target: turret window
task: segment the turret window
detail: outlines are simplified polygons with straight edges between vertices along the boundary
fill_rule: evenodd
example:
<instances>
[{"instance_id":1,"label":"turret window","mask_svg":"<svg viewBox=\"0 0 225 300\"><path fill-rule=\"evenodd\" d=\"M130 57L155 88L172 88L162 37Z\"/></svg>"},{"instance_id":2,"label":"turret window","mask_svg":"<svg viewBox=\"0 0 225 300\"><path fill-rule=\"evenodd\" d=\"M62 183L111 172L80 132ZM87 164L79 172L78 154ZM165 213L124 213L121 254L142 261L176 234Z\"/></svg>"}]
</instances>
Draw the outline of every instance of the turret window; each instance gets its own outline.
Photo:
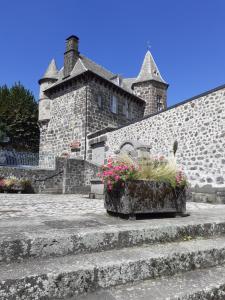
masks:
<instances>
[{"instance_id":1,"label":"turret window","mask_svg":"<svg viewBox=\"0 0 225 300\"><path fill-rule=\"evenodd\" d=\"M163 110L164 106L163 108L162 96L161 95L157 95L156 101L157 107L157 111L159 111Z\"/></svg>"}]
</instances>

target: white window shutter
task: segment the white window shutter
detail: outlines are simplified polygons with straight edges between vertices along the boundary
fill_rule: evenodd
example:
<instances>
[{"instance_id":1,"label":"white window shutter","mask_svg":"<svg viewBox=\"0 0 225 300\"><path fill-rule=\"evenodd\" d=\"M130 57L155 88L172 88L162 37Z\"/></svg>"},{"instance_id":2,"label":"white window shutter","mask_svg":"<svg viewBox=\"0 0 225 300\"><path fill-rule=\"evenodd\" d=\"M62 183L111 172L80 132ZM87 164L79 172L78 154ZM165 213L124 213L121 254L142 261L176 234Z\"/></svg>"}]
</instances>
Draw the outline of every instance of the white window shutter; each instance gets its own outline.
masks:
<instances>
[{"instance_id":1,"label":"white window shutter","mask_svg":"<svg viewBox=\"0 0 225 300\"><path fill-rule=\"evenodd\" d=\"M117 102L117 97L113 95L112 100L111 106L111 110L113 113L117 113L117 104L118 100Z\"/></svg>"},{"instance_id":2,"label":"white window shutter","mask_svg":"<svg viewBox=\"0 0 225 300\"><path fill-rule=\"evenodd\" d=\"M97 99L99 108L103 107L102 106L102 99L101 94L100 96L99 94Z\"/></svg>"}]
</instances>

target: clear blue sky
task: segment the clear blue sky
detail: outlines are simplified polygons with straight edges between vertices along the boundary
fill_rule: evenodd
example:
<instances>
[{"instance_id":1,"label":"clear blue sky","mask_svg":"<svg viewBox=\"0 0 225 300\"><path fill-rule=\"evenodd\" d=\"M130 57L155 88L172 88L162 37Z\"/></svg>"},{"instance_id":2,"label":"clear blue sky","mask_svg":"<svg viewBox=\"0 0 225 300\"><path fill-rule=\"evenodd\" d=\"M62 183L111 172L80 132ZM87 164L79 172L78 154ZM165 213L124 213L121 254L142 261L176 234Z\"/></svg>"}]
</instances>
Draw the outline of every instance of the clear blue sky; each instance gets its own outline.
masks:
<instances>
[{"instance_id":1,"label":"clear blue sky","mask_svg":"<svg viewBox=\"0 0 225 300\"><path fill-rule=\"evenodd\" d=\"M0 85L5 84L10 85L16 81L20 81L28 88L32 90L36 98L38 98L38 81L53 56L56 60L58 67L62 67L65 40L69 35L74 34L80 37L80 52L112 71L127 77L132 77L138 74L149 40L151 47L151 51L163 77L170 85L168 92L168 103L171 105L225 83L225 0L163 0L159 1L151 0L57 0L1 0L0 7Z\"/></svg>"}]
</instances>

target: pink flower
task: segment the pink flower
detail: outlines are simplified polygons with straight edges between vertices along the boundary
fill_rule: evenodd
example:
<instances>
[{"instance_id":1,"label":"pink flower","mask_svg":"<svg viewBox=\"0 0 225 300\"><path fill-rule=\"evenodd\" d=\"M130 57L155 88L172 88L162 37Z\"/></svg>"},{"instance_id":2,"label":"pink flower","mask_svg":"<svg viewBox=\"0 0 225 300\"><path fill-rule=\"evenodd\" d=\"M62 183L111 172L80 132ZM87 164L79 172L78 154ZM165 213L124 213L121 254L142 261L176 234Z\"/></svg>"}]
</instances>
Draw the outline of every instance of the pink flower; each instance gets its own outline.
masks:
<instances>
[{"instance_id":1,"label":"pink flower","mask_svg":"<svg viewBox=\"0 0 225 300\"><path fill-rule=\"evenodd\" d=\"M5 185L5 180L4 179L0 179L0 187L4 187Z\"/></svg>"},{"instance_id":2,"label":"pink flower","mask_svg":"<svg viewBox=\"0 0 225 300\"><path fill-rule=\"evenodd\" d=\"M108 190L111 191L112 189L112 185L111 184L107 186Z\"/></svg>"}]
</instances>

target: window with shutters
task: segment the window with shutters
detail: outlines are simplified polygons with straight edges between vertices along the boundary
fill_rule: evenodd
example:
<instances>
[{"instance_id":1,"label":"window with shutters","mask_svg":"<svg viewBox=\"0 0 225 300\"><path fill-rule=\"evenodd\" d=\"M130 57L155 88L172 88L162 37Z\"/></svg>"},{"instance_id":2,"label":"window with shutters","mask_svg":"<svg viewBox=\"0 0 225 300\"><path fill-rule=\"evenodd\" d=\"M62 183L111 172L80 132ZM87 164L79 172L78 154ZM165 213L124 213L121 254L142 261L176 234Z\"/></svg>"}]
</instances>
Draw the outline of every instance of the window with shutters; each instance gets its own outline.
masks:
<instances>
[{"instance_id":1,"label":"window with shutters","mask_svg":"<svg viewBox=\"0 0 225 300\"><path fill-rule=\"evenodd\" d=\"M97 104L100 109L102 109L103 104L102 100L102 96L100 95L98 95L97 98Z\"/></svg>"},{"instance_id":2,"label":"window with shutters","mask_svg":"<svg viewBox=\"0 0 225 300\"><path fill-rule=\"evenodd\" d=\"M111 109L110 107L111 111L112 112L116 114L117 113L118 101L117 97L113 95L111 99Z\"/></svg>"}]
</instances>

